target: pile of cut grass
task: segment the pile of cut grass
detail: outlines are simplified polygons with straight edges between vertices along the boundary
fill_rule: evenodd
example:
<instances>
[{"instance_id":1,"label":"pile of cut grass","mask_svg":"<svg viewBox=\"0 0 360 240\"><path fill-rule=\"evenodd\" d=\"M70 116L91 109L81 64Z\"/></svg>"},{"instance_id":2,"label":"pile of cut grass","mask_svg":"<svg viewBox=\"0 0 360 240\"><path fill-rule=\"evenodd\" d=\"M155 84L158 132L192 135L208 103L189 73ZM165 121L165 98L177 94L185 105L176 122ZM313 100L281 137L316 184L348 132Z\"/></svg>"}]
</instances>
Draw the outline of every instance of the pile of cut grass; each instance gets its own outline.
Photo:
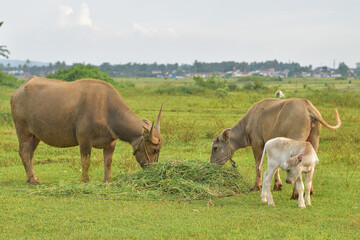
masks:
<instances>
[{"instance_id":1,"label":"pile of cut grass","mask_svg":"<svg viewBox=\"0 0 360 240\"><path fill-rule=\"evenodd\" d=\"M237 169L226 167L195 161L173 160L172 161L157 163L141 171L134 173L123 172L119 175L115 177L111 183L96 182L86 183L69 183L61 182L57 184L48 185L44 184L37 186L27 192L34 194L49 196L66 196L96 198L126 199L131 200L158 200L162 199L167 200L190 200L215 198L238 195L249 191L250 185L244 178Z\"/></svg>"}]
</instances>

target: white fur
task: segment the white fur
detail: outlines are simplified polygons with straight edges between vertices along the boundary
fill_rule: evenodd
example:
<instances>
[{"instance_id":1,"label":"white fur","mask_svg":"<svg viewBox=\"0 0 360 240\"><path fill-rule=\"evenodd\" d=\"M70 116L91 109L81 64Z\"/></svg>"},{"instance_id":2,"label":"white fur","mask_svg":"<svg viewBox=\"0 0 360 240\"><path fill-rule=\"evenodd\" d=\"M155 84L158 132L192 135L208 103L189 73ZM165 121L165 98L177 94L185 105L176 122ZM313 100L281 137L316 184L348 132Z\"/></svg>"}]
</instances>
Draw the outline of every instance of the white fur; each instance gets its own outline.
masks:
<instances>
[{"instance_id":1,"label":"white fur","mask_svg":"<svg viewBox=\"0 0 360 240\"><path fill-rule=\"evenodd\" d=\"M279 91L278 89L275 93L275 98L284 98L285 96L283 92L279 89Z\"/></svg>"},{"instance_id":2,"label":"white fur","mask_svg":"<svg viewBox=\"0 0 360 240\"><path fill-rule=\"evenodd\" d=\"M262 201L274 206L275 204L270 190L272 177L274 173L279 167L283 170L290 170L291 172L287 174L287 182L294 181L295 180L296 187L299 195L298 202L298 206L301 208L305 208L304 197L303 199L304 189L304 185L302 181L302 173L305 173L305 199L306 205L311 205L310 198L310 191L312 183L312 179L315 166L318 162L318 158L314 149L309 143L282 137L278 137L267 141L264 148L259 169L263 168L262 167L263 162L266 152L268 160L268 167L264 175L261 197ZM300 154L304 154L299 164L295 166L290 165L287 161L291 158L298 159ZM297 179L290 179L293 172L297 173L295 177Z\"/></svg>"}]
</instances>

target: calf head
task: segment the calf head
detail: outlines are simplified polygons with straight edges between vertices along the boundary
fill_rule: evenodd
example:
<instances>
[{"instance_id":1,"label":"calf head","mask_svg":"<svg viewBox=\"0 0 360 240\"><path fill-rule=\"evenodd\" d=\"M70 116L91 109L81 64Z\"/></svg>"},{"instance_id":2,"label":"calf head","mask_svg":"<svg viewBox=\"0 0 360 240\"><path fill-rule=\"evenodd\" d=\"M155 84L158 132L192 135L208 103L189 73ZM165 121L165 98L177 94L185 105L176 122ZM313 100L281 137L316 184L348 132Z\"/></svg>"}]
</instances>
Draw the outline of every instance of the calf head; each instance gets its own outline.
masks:
<instances>
[{"instance_id":1,"label":"calf head","mask_svg":"<svg viewBox=\"0 0 360 240\"><path fill-rule=\"evenodd\" d=\"M293 184L296 180L301 174L302 173L302 169L301 165L303 158L305 154L303 153L299 153L301 154L292 157L287 160L285 166L286 164L286 168L285 169L287 173L286 179L286 183L291 184Z\"/></svg>"},{"instance_id":2,"label":"calf head","mask_svg":"<svg viewBox=\"0 0 360 240\"><path fill-rule=\"evenodd\" d=\"M161 118L162 106L161 107L157 120L155 127L154 128L154 123L150 124L152 123L148 120L144 118L143 135L139 140L134 150L133 154L141 167L143 168L153 163L157 162L162 144L162 138L160 132L160 122Z\"/></svg>"},{"instance_id":3,"label":"calf head","mask_svg":"<svg viewBox=\"0 0 360 240\"><path fill-rule=\"evenodd\" d=\"M232 154L229 141L229 133L231 129L232 128L228 128L228 129L223 130L222 134L214 138L212 142L212 149L210 159L210 163L214 163L218 164L223 165L228 161Z\"/></svg>"}]
</instances>

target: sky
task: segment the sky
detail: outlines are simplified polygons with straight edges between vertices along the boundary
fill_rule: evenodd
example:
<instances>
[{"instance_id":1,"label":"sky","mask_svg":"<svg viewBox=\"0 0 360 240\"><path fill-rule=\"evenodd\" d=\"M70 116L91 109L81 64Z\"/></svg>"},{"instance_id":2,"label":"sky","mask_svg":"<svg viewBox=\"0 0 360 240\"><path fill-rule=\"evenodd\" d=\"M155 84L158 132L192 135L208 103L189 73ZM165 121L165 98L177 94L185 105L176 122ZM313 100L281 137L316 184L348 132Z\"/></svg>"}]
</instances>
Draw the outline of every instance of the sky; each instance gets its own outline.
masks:
<instances>
[{"instance_id":1,"label":"sky","mask_svg":"<svg viewBox=\"0 0 360 240\"><path fill-rule=\"evenodd\" d=\"M297 62L303 65L338 67L339 62L345 62L350 68L360 61L360 0L304 0L300 1L286 0L254 0L250 1L234 0L184 0L180 1L162 0L50 0L0 0L0 21L5 22L0 29L0 45L6 45L11 54L9 59L49 62L64 61L68 64L81 63L100 65L105 62L113 64L124 64L129 62L144 63L168 63L191 64L195 61L208 62L234 61L257 62L275 59L282 62Z\"/></svg>"}]
</instances>

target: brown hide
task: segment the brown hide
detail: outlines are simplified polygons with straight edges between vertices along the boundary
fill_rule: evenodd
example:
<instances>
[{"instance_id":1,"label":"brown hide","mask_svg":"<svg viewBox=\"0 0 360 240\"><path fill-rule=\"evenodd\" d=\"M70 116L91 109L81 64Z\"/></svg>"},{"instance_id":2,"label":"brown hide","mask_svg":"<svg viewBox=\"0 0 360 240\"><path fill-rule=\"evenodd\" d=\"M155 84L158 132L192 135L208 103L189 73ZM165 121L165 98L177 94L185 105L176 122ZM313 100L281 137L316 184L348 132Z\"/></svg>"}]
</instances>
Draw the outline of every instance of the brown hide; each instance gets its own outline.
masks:
<instances>
[{"instance_id":1,"label":"brown hide","mask_svg":"<svg viewBox=\"0 0 360 240\"><path fill-rule=\"evenodd\" d=\"M228 156L232 156L233 152L240 148L251 146L254 154L256 166L256 177L254 189L261 187L261 172L259 166L264 146L267 140L277 137L285 137L300 140L307 141L311 143L317 152L319 144L319 137L321 128L321 124L330 129L336 129L340 127L341 121L336 109L335 114L337 125L333 127L324 121L319 111L315 108L311 102L305 99L294 98L282 100L270 98L258 102L253 105L239 122L230 130L225 131L220 135L214 138L212 145L212 151L210 159L211 163L225 164L228 159ZM277 171L275 178L275 188L281 188L281 181ZM228 148L232 152L228 155ZM228 136L229 141L225 142Z\"/></svg>"},{"instance_id":2,"label":"brown hide","mask_svg":"<svg viewBox=\"0 0 360 240\"><path fill-rule=\"evenodd\" d=\"M16 90L11 97L11 107L19 143L19 153L28 176L28 182L35 184L39 182L33 171L33 157L36 147L40 140L54 147L63 147L80 146L81 160L83 168L82 181L89 181L87 172L90 164L91 147L104 149L105 177L106 181L110 179L110 171L113 152L115 148L115 141L119 139L128 142L134 147L135 157L142 167L146 164L157 160L158 153L161 147L161 138L160 131L153 129L150 137L145 135L150 133L150 126L136 116L129 108L118 92L109 84L100 80L84 79L73 82L65 82L52 79L32 77ZM151 139L156 139L155 145ZM158 120L160 120L160 111Z\"/></svg>"}]
</instances>

